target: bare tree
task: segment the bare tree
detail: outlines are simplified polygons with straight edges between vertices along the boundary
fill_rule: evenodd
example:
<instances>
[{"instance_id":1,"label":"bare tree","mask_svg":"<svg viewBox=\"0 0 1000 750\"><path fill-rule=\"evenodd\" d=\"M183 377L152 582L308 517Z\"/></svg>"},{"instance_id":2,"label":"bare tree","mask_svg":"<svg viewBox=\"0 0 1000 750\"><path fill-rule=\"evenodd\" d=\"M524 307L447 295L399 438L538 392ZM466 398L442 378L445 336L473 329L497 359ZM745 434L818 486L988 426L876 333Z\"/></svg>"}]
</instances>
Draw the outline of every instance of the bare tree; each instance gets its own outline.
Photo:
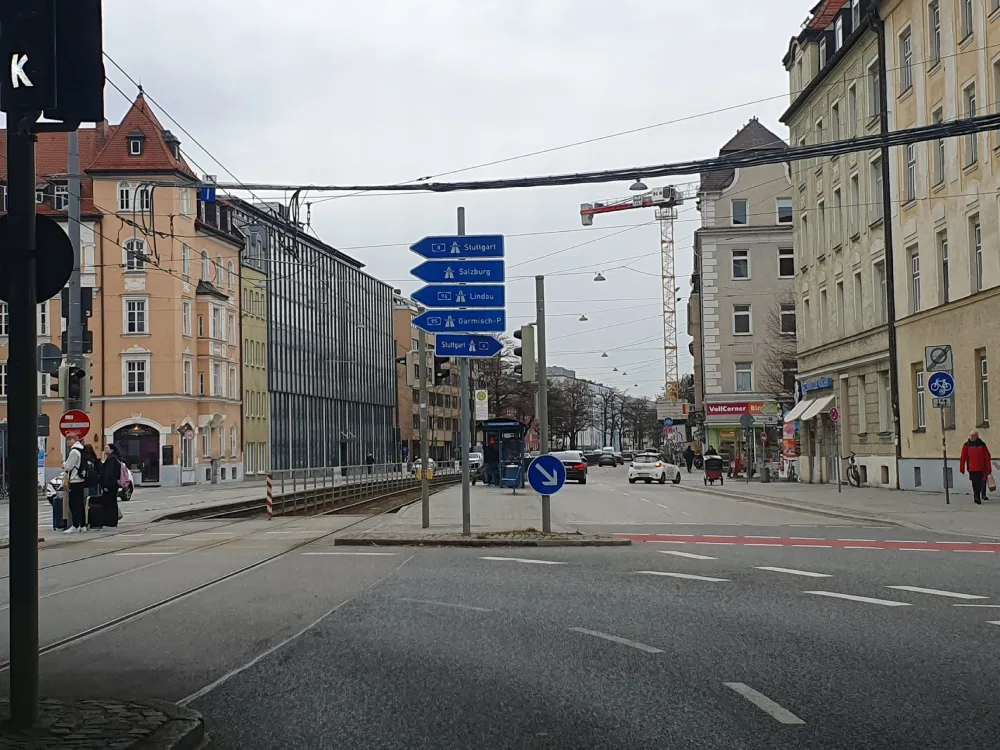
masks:
<instances>
[{"instance_id":1,"label":"bare tree","mask_svg":"<svg viewBox=\"0 0 1000 750\"><path fill-rule=\"evenodd\" d=\"M579 434L593 425L595 395L590 383L577 379L560 379L548 387L548 413L550 434L554 437L561 438L563 444L568 444L571 450L577 450Z\"/></svg>"},{"instance_id":2,"label":"bare tree","mask_svg":"<svg viewBox=\"0 0 1000 750\"><path fill-rule=\"evenodd\" d=\"M513 340L506 338L502 339L505 348L500 356L487 359L473 359L470 363L470 379L472 388L485 389L489 394L490 412L496 416L516 419L529 424L536 416L535 397L537 386L523 383L519 374L514 371L520 361L513 354Z\"/></svg>"},{"instance_id":3,"label":"bare tree","mask_svg":"<svg viewBox=\"0 0 1000 750\"><path fill-rule=\"evenodd\" d=\"M778 402L789 402L793 397L796 366L795 306L794 298L790 293L779 298L767 312L765 322L766 339L762 347L764 357L760 360L758 372L758 391L771 395Z\"/></svg>"}]
</instances>

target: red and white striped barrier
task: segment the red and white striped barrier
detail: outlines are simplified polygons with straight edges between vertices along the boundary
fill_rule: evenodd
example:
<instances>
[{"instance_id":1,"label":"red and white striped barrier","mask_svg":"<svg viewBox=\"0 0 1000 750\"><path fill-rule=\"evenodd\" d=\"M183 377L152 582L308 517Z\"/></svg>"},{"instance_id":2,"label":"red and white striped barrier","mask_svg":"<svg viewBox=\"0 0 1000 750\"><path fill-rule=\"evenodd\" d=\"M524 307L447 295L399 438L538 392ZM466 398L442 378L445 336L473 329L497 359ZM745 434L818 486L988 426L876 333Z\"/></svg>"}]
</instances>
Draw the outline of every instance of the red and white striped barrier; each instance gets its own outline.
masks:
<instances>
[{"instance_id":1,"label":"red and white striped barrier","mask_svg":"<svg viewBox=\"0 0 1000 750\"><path fill-rule=\"evenodd\" d=\"M273 519L273 483L272 485L273 475L268 472L266 486L267 490L266 501L266 507L268 520Z\"/></svg>"}]
</instances>

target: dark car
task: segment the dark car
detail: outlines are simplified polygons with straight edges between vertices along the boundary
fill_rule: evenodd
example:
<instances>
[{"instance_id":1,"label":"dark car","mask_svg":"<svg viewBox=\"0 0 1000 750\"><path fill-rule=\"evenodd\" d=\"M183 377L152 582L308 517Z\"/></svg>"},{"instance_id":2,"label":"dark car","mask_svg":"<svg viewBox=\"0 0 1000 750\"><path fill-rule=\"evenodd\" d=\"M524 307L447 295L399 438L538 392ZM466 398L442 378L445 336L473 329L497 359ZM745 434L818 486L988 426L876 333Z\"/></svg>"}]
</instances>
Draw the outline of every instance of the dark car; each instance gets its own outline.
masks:
<instances>
[{"instance_id":1,"label":"dark car","mask_svg":"<svg viewBox=\"0 0 1000 750\"><path fill-rule=\"evenodd\" d=\"M586 484L587 480L588 466L583 453L579 451L563 451L561 452L555 452L551 454L562 462L565 468L567 481L576 481L582 484Z\"/></svg>"},{"instance_id":2,"label":"dark car","mask_svg":"<svg viewBox=\"0 0 1000 750\"><path fill-rule=\"evenodd\" d=\"M633 451L624 451L620 454L624 463L631 463L636 455Z\"/></svg>"},{"instance_id":3,"label":"dark car","mask_svg":"<svg viewBox=\"0 0 1000 750\"><path fill-rule=\"evenodd\" d=\"M598 461L598 466L603 467L608 466L613 467L617 467L619 464L618 458L612 453L602 453Z\"/></svg>"},{"instance_id":4,"label":"dark car","mask_svg":"<svg viewBox=\"0 0 1000 750\"><path fill-rule=\"evenodd\" d=\"M584 457L589 467L590 466L597 466L601 455L601 451L584 451Z\"/></svg>"}]
</instances>

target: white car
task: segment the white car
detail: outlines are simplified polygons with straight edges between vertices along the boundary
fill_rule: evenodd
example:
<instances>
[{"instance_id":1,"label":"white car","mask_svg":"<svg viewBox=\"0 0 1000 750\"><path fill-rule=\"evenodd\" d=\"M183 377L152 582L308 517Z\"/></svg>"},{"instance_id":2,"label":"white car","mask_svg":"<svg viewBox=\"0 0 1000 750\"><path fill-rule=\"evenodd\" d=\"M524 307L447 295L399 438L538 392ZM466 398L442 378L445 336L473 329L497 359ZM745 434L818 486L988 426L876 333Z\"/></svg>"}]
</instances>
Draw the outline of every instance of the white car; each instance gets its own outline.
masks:
<instances>
[{"instance_id":1,"label":"white car","mask_svg":"<svg viewBox=\"0 0 1000 750\"><path fill-rule=\"evenodd\" d=\"M484 459L483 452L469 452L469 461L470 471L476 471L483 467Z\"/></svg>"},{"instance_id":2,"label":"white car","mask_svg":"<svg viewBox=\"0 0 1000 750\"><path fill-rule=\"evenodd\" d=\"M413 462L412 469L412 473L417 474L421 468L422 464L422 459L417 459ZM428 458L428 467L432 472L436 470L436 461L432 458Z\"/></svg>"},{"instance_id":3,"label":"white car","mask_svg":"<svg viewBox=\"0 0 1000 750\"><path fill-rule=\"evenodd\" d=\"M663 484L670 480L673 484L680 484L681 476L679 466L663 461L659 455L651 453L642 453L635 456L630 464L628 481L631 485L641 480L648 484L654 481Z\"/></svg>"}]
</instances>

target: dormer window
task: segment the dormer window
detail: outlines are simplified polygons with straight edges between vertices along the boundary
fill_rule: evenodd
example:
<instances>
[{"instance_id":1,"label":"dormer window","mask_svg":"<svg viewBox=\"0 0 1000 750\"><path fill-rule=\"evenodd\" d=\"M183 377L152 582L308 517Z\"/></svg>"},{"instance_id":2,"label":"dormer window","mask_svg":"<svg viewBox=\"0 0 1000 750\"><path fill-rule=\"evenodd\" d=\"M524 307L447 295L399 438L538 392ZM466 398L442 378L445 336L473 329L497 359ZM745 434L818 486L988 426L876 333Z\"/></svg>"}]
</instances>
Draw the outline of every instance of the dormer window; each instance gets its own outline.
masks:
<instances>
[{"instance_id":1,"label":"dormer window","mask_svg":"<svg viewBox=\"0 0 1000 750\"><path fill-rule=\"evenodd\" d=\"M130 156L142 156L144 153L145 136L140 129L135 129L127 135L128 149Z\"/></svg>"},{"instance_id":2,"label":"dormer window","mask_svg":"<svg viewBox=\"0 0 1000 750\"><path fill-rule=\"evenodd\" d=\"M168 130L163 131L163 139L175 159L180 159L180 142L178 138Z\"/></svg>"},{"instance_id":3,"label":"dormer window","mask_svg":"<svg viewBox=\"0 0 1000 750\"><path fill-rule=\"evenodd\" d=\"M821 70L826 66L827 58L827 52L826 37L820 39L819 46L819 66Z\"/></svg>"}]
</instances>

